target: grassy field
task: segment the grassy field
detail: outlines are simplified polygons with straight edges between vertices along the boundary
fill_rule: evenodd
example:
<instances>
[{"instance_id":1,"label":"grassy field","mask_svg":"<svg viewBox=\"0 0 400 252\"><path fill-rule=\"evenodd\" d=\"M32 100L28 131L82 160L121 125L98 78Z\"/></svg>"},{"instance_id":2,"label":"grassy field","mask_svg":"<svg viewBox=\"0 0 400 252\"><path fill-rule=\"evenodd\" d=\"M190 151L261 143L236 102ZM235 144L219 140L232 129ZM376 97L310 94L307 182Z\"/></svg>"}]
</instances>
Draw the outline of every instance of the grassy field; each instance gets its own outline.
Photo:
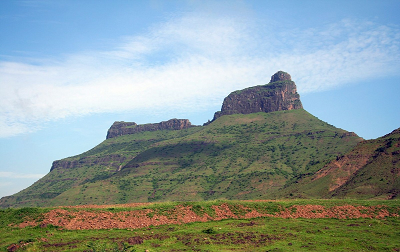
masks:
<instances>
[{"instance_id":1,"label":"grassy field","mask_svg":"<svg viewBox=\"0 0 400 252\"><path fill-rule=\"evenodd\" d=\"M141 211L147 211L148 218L170 214L172 210L182 207L188 207L199 216L218 216L214 206L225 206L238 217L215 221L162 225L152 225L142 228L70 230L61 226L49 225L43 225L46 214L55 208L32 208L6 209L0 210L0 251L159 251L400 251L400 217L370 218L297 218L263 217L246 219L239 217L253 210L274 215L286 210L294 212L302 206L316 205L329 209L340 206L377 207L393 215L400 215L400 201L322 200L292 200L287 201L252 202L246 201L216 201L160 203L135 207L117 206L107 206L103 208L61 208L69 211L71 221L74 221L74 215L80 211L87 211L100 214ZM35 220L36 224L22 228L17 225L27 220Z\"/></svg>"}]
</instances>

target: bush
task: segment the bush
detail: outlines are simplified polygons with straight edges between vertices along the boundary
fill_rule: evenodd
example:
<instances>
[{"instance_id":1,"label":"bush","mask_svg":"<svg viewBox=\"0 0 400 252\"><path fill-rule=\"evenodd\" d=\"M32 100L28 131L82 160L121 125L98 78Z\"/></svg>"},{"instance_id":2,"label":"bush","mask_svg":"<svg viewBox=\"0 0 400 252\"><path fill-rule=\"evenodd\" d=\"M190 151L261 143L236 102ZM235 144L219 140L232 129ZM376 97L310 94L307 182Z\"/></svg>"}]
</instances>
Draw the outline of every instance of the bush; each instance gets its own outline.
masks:
<instances>
[{"instance_id":1,"label":"bush","mask_svg":"<svg viewBox=\"0 0 400 252\"><path fill-rule=\"evenodd\" d=\"M201 233L211 234L215 234L216 232L213 228L209 228L201 231L203 232Z\"/></svg>"}]
</instances>

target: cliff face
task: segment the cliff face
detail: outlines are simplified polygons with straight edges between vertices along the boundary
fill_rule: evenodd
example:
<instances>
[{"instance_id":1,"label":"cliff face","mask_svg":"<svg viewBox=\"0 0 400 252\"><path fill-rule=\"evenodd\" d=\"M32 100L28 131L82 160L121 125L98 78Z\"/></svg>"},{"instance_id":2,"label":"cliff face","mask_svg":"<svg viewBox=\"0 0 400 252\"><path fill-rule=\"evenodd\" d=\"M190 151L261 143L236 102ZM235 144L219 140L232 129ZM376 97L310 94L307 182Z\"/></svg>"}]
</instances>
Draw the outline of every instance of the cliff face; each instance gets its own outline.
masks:
<instances>
[{"instance_id":1,"label":"cliff face","mask_svg":"<svg viewBox=\"0 0 400 252\"><path fill-rule=\"evenodd\" d=\"M130 134L134 134L140 132L146 131L169 130L180 130L189 128L193 126L188 119L171 119L167 121L163 121L159 123L149 124L138 125L133 122L128 122L118 121L114 122L108 131L106 139L113 138L119 136Z\"/></svg>"},{"instance_id":2,"label":"cliff face","mask_svg":"<svg viewBox=\"0 0 400 252\"><path fill-rule=\"evenodd\" d=\"M247 114L261 112L270 112L286 110L299 109L303 108L295 83L291 79L291 77L287 72L279 71L272 76L271 80L268 84L259 86L251 87L246 89L233 92L224 99L221 111L216 112L213 119L214 120L223 115L240 114Z\"/></svg>"},{"instance_id":3,"label":"cliff face","mask_svg":"<svg viewBox=\"0 0 400 252\"><path fill-rule=\"evenodd\" d=\"M113 168L112 171L116 171L121 167L119 167L121 162L122 163L127 159L125 156L118 154L114 154L110 155L106 155L99 157L83 157L77 160L69 160L65 159L61 160L57 160L53 162L50 171L52 171L55 169L73 169L87 166L91 166L95 165L104 166L109 168Z\"/></svg>"}]
</instances>

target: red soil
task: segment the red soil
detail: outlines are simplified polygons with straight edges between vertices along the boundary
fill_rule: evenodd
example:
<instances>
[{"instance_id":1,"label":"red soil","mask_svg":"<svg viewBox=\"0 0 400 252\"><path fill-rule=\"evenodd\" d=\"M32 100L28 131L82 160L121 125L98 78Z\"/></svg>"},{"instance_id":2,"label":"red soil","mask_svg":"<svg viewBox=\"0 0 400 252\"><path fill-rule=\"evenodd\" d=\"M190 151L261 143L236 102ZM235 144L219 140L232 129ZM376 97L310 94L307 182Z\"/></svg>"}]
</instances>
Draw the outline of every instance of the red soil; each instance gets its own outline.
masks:
<instances>
[{"instance_id":1,"label":"red soil","mask_svg":"<svg viewBox=\"0 0 400 252\"><path fill-rule=\"evenodd\" d=\"M389 213L386 206L355 206L349 205L326 207L319 205L295 205L282 210L279 212L271 214L260 212L254 209L249 209L241 205L235 205L236 209L240 209L243 214L236 214L231 211L228 204L212 205L215 212L212 217L206 213L199 215L194 212L191 206L186 206L178 205L174 209L160 213L151 209L144 209L116 212L112 212L105 210L90 211L82 208L130 207L141 205L145 205L148 203L136 203L134 204L98 206L77 206L67 210L59 208L54 209L44 215L44 219L40 222L30 221L26 221L20 224L19 227L34 226L39 225L43 227L50 224L71 230L84 229L132 229L169 224L180 224L194 222L202 222L226 219L244 219L260 217L295 218L335 218L342 219L365 218L372 218L399 217L398 214Z\"/></svg>"}]
</instances>

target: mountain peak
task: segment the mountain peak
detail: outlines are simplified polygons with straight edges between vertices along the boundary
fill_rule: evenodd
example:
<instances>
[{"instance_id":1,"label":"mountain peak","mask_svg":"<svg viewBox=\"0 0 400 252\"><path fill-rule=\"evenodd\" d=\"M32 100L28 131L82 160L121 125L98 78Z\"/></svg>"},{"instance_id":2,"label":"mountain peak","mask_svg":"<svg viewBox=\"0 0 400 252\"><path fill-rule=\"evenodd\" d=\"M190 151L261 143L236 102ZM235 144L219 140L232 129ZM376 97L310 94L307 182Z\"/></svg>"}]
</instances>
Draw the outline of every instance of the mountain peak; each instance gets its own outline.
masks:
<instances>
[{"instance_id":1,"label":"mountain peak","mask_svg":"<svg viewBox=\"0 0 400 252\"><path fill-rule=\"evenodd\" d=\"M290 74L287 73L283 71L278 71L278 72L271 76L271 78L270 83L280 81L291 81L291 77Z\"/></svg>"},{"instance_id":2,"label":"mountain peak","mask_svg":"<svg viewBox=\"0 0 400 252\"><path fill-rule=\"evenodd\" d=\"M212 121L224 115L239 114L247 114L261 112L270 112L286 110L299 109L303 108L295 83L291 79L291 75L283 71L279 71L273 75L272 75L270 83L264 85L256 86L233 92L224 99L221 111L216 112Z\"/></svg>"}]
</instances>

